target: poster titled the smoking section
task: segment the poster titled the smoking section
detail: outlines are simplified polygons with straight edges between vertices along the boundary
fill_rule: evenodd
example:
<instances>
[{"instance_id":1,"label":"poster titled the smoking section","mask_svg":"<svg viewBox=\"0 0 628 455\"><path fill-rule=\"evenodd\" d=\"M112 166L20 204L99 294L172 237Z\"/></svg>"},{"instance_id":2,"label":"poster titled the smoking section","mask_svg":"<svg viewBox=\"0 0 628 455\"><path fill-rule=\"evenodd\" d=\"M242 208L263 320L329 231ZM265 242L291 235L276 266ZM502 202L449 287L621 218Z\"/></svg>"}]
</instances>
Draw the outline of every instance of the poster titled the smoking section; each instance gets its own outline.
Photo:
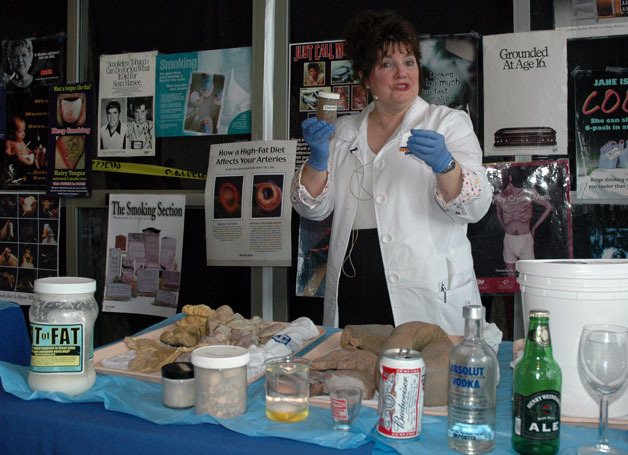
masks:
<instances>
[{"instance_id":1,"label":"poster titled the smoking section","mask_svg":"<svg viewBox=\"0 0 628 455\"><path fill-rule=\"evenodd\" d=\"M144 314L166 317L176 313L178 301L181 273L185 200L185 195L125 194L112 194L110 198L107 243L106 279L103 303L103 311Z\"/></svg>"},{"instance_id":2,"label":"poster titled the smoking section","mask_svg":"<svg viewBox=\"0 0 628 455\"><path fill-rule=\"evenodd\" d=\"M205 194L207 265L230 266L289 266L291 262L291 223L290 184L294 171L296 141L258 141L223 144L215 144L211 146Z\"/></svg>"},{"instance_id":3,"label":"poster titled the smoking section","mask_svg":"<svg viewBox=\"0 0 628 455\"><path fill-rule=\"evenodd\" d=\"M98 157L116 157L155 156L155 131L154 127L155 99L156 50L151 52L111 55L104 55L100 57L99 101L98 116L99 136Z\"/></svg>"}]
</instances>

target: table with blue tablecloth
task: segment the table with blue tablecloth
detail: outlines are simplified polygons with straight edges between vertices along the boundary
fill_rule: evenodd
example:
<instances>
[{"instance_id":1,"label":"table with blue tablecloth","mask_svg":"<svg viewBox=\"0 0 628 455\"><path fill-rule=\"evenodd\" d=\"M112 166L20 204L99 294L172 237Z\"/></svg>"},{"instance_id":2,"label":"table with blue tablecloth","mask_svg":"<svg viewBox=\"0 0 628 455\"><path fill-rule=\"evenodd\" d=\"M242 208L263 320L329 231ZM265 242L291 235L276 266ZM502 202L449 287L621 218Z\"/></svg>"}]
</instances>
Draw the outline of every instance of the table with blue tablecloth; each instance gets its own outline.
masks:
<instances>
[{"instance_id":1,"label":"table with blue tablecloth","mask_svg":"<svg viewBox=\"0 0 628 455\"><path fill-rule=\"evenodd\" d=\"M193 409L175 410L165 408L161 402L161 385L116 375L98 375L96 384L91 390L75 397L30 390L27 383L27 367L0 361L0 429L0 453L73 454L205 454L215 452L230 454L295 453L299 451L322 453L455 453L447 447L446 433L447 417L424 415L421 437L410 440L390 440L379 435L373 430L378 416L374 409L363 407L360 417L349 434L333 430L330 409L312 406L307 420L297 423L276 423L265 418L264 386L262 378L249 385L246 414L232 419L218 420L206 415L196 415ZM502 342L499 351L501 378L498 390L497 429L496 447L492 453L514 453L510 445L512 369L508 366L512 356L512 342ZM561 430L561 453L575 453L578 446L595 442L597 428L563 424ZM614 429L609 432L611 443L628 450L628 431ZM332 333L334 329L328 329L320 341ZM167 319L161 325L173 322Z\"/></svg>"}]
</instances>

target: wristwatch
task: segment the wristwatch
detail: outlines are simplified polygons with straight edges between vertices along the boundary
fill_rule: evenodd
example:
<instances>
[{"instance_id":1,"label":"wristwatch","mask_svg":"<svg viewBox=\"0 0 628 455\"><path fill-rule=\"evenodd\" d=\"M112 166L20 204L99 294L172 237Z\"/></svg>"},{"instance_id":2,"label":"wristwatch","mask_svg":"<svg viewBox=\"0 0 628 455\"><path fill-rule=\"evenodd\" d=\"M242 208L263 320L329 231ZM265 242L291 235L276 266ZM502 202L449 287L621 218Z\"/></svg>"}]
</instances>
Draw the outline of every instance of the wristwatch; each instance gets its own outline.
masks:
<instances>
[{"instance_id":1,"label":"wristwatch","mask_svg":"<svg viewBox=\"0 0 628 455\"><path fill-rule=\"evenodd\" d=\"M447 166L443 171L438 174L442 175L445 174L455 169L456 165L456 163L455 159L452 159Z\"/></svg>"}]
</instances>

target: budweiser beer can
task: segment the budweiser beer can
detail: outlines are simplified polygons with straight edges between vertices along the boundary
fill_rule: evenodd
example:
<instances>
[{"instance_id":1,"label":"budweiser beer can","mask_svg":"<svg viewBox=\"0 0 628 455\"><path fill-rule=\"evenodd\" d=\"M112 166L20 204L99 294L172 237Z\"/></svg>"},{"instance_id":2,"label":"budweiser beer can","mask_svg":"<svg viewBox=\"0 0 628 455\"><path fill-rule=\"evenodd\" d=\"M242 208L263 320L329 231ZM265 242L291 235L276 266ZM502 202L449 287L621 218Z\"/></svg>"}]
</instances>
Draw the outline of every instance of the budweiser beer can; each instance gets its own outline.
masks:
<instances>
[{"instance_id":1,"label":"budweiser beer can","mask_svg":"<svg viewBox=\"0 0 628 455\"><path fill-rule=\"evenodd\" d=\"M407 439L417 437L421 431L424 397L425 363L420 353L414 350L397 348L384 351L379 364L380 377L379 394L379 418L376 431L387 437L399 439Z\"/></svg>"}]
</instances>

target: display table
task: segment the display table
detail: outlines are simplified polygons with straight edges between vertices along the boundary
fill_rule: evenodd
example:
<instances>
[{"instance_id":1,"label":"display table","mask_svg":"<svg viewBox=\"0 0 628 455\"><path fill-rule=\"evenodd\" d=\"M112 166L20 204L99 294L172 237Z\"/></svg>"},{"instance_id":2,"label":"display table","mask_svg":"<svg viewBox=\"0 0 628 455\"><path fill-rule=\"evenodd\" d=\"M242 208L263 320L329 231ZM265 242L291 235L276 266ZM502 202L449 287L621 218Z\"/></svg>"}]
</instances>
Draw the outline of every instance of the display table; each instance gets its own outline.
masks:
<instances>
[{"instance_id":1,"label":"display table","mask_svg":"<svg viewBox=\"0 0 628 455\"><path fill-rule=\"evenodd\" d=\"M2 433L0 440L0 453L129 454L142 454L273 453L296 453L300 451L320 453L381 453L398 451L402 453L449 453L446 440L446 417L424 416L422 435L417 439L402 441L391 441L372 431L376 420L375 410L365 408L351 434L346 434L347 443L342 433L331 431L331 417L328 409L312 407L310 416L306 421L292 424L270 422L264 415L263 378L249 386L247 412L243 417L216 422L207 416L196 416L192 410L176 411L197 424L158 423L136 416L107 409L138 409L137 414L143 415L141 408L148 406L151 412L167 411L160 403L159 385L126 378L122 381L99 375L92 402L58 402L47 399L21 399L0 388L0 426ZM498 390L497 441L494 453L515 453L510 449L511 399L512 371L508 365L511 358L512 343L503 342L499 351L501 378ZM564 424L561 430L561 453L574 453L578 446L595 442L598 429ZM0 377L5 385L26 380L27 368L0 362ZM609 437L612 444L628 450L628 431L610 430ZM207 422L193 420L201 417L207 417ZM340 451L335 447L353 447ZM24 393L31 393L26 385Z\"/></svg>"},{"instance_id":2,"label":"display table","mask_svg":"<svg viewBox=\"0 0 628 455\"><path fill-rule=\"evenodd\" d=\"M0 300L0 361L4 361L20 365L30 365L30 342L22 310L18 304Z\"/></svg>"}]
</instances>

